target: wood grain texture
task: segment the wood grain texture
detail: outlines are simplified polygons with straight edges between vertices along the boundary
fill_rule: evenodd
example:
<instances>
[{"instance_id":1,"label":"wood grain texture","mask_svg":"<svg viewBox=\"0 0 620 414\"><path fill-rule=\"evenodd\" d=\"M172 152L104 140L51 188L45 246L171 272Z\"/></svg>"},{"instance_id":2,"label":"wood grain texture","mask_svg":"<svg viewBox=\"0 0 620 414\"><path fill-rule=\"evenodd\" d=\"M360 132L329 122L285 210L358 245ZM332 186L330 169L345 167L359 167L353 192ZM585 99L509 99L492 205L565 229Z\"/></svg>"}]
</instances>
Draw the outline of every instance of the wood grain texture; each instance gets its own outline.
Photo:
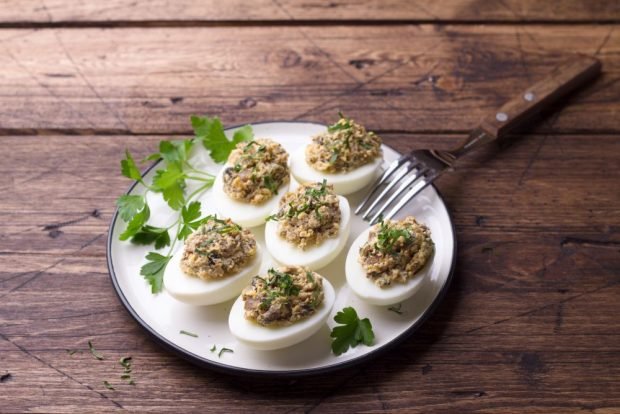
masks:
<instances>
[{"instance_id":1,"label":"wood grain texture","mask_svg":"<svg viewBox=\"0 0 620 414\"><path fill-rule=\"evenodd\" d=\"M481 0L439 0L431 2L400 0L360 0L356 1L336 0L329 1L315 0L255 0L250 3L242 0L231 0L223 1L209 0L198 2L190 0L141 0L130 2L119 0L109 0L105 2L90 1L78 2L66 0L4 0L0 12L0 22L31 22L43 23L66 22L123 22L162 21L217 22L222 20L235 21L307 21L377 20L470 21L498 21L513 22L536 21L616 21L620 19L620 7L616 1L596 0L573 0L560 2L528 0L485 1Z\"/></svg>"},{"instance_id":2,"label":"wood grain texture","mask_svg":"<svg viewBox=\"0 0 620 414\"><path fill-rule=\"evenodd\" d=\"M417 412L478 411L497 413L518 410L530 412L612 412L620 407L620 324L618 320L620 285L620 195L614 171L620 170L620 141L617 136L601 135L594 139L581 135L527 135L500 150L492 145L463 159L456 172L443 177L438 184L453 215L459 244L456 277L443 304L419 332L390 354L366 365L325 376L294 380L257 380L231 377L195 368L157 347L123 309L111 287L105 263L105 238L115 199L129 184L118 172L118 161L127 147L139 158L151 152L160 136L6 136L2 142L12 150L12 163L0 163L0 173L5 179L0 215L0 369L12 374L0 386L0 411L81 411L104 412L126 409L141 411L226 411L253 412L258 405L271 412L377 412L404 409ZM385 142L401 151L434 145L443 149L454 145L465 136L445 136L384 133ZM118 357L133 355L135 387L121 385ZM87 341L91 339L107 360L95 361L88 351ZM114 383L116 391L104 389L103 379ZM80 350L71 356L65 350Z\"/></svg>"},{"instance_id":3,"label":"wood grain texture","mask_svg":"<svg viewBox=\"0 0 620 414\"><path fill-rule=\"evenodd\" d=\"M555 66L570 60L573 52L597 55L603 62L603 75L590 87L568 101L571 105L539 131L604 133L617 132L617 98L620 94L620 33L603 26L520 27L516 26L420 26L402 26L201 28L4 30L0 32L0 97L0 128L6 131L105 131L117 133L187 133L190 114L219 114L227 124L276 119L302 119L332 122L338 109L378 130L421 132L462 132L473 128L484 116L548 73ZM281 39L275 46L271 39Z\"/></svg>"},{"instance_id":4,"label":"wood grain texture","mask_svg":"<svg viewBox=\"0 0 620 414\"><path fill-rule=\"evenodd\" d=\"M538 1L534 0L438 0L429 2L396 0L264 0L248 1L140 0L128 1L0 0L0 139L5 151L0 162L0 379L0 412L261 412L293 413L353 412L620 413L620 190L620 128L617 121L620 90L620 2L601 0ZM151 152L161 138L181 138L190 133L188 118L191 114L219 115L227 125L277 119L298 119L331 122L339 109L380 133L386 143L401 151L427 147L454 148L481 119L577 53L596 56L603 62L603 75L526 135L510 138L505 147L488 146L459 160L456 171L441 178L437 184L452 214L459 244L455 280L437 311L412 338L372 363L326 375L293 380L271 380L234 377L196 368L158 347L126 312L112 289L105 261L105 242L116 199L130 183L119 175L118 164L126 147L139 159ZM132 355L135 386L122 385L119 357ZM97 362L88 351L89 339L106 358ZM104 388L104 379L115 385L115 391Z\"/></svg>"}]
</instances>

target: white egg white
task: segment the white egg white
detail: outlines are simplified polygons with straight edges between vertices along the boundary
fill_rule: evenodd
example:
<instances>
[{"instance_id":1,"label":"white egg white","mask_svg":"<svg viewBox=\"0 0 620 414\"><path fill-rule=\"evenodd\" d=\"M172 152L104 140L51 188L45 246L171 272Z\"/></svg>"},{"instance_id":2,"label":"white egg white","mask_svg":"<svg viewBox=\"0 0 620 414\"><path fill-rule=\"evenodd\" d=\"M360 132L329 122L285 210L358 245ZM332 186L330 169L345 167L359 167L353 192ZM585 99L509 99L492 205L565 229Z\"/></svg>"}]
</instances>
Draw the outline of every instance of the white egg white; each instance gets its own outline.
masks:
<instances>
[{"instance_id":1,"label":"white egg white","mask_svg":"<svg viewBox=\"0 0 620 414\"><path fill-rule=\"evenodd\" d=\"M226 167L223 167L216 177L213 186L214 201L216 210L223 216L231 218L235 222L244 227L255 227L264 224L265 220L278 205L280 199L287 191L289 187L289 183L281 185L278 189L278 194L274 196L263 204L255 205L238 201L231 198L224 192L223 174Z\"/></svg>"},{"instance_id":2,"label":"white egg white","mask_svg":"<svg viewBox=\"0 0 620 414\"><path fill-rule=\"evenodd\" d=\"M366 272L358 261L359 251L362 246L368 239L370 227L358 236L350 248L347 255L345 267L346 278L348 284L354 293L366 302L373 305L392 305L403 301L414 295L422 286L425 278L429 271L432 258L430 258L428 263L412 278L405 283L393 283L392 285L382 288L376 285L366 276Z\"/></svg>"},{"instance_id":3,"label":"white egg white","mask_svg":"<svg viewBox=\"0 0 620 414\"><path fill-rule=\"evenodd\" d=\"M336 193L342 195L348 195L360 190L366 186L377 177L380 168L383 161L382 157L378 157L370 163L366 164L348 172L338 173L327 173L318 171L314 169L306 162L304 146L291 154L290 163L291 173L298 182L305 183L321 182L325 178L328 183L333 185Z\"/></svg>"},{"instance_id":4,"label":"white egg white","mask_svg":"<svg viewBox=\"0 0 620 414\"><path fill-rule=\"evenodd\" d=\"M249 282L258 272L262 261L262 253L259 246L257 245L256 255L251 262L241 269L235 274L216 280L205 280L185 274L180 267L180 263L183 253L183 248L174 254L167 266L163 278L164 288L170 295L179 301L193 305L210 305L227 301L237 296Z\"/></svg>"},{"instance_id":5,"label":"white egg white","mask_svg":"<svg viewBox=\"0 0 620 414\"><path fill-rule=\"evenodd\" d=\"M333 306L336 297L334 288L326 278L323 278L324 300L314 314L289 326L269 327L262 326L252 321L245 319L244 314L244 302L241 296L237 299L233 305L229 315L229 328L232 334L241 342L255 349L262 350L271 350L289 347L303 341L311 336L315 333L324 325Z\"/></svg>"},{"instance_id":6,"label":"white egg white","mask_svg":"<svg viewBox=\"0 0 620 414\"><path fill-rule=\"evenodd\" d=\"M345 197L338 196L341 215L341 219L339 232L336 237L324 240L321 244L308 247L304 250L285 240L278 235L278 222L270 221L266 223L265 232L265 240L268 250L274 259L281 264L293 266L303 266L313 270L324 267L336 258L346 244L350 233L351 223L351 214L349 204ZM272 212L277 213L277 209Z\"/></svg>"}]
</instances>

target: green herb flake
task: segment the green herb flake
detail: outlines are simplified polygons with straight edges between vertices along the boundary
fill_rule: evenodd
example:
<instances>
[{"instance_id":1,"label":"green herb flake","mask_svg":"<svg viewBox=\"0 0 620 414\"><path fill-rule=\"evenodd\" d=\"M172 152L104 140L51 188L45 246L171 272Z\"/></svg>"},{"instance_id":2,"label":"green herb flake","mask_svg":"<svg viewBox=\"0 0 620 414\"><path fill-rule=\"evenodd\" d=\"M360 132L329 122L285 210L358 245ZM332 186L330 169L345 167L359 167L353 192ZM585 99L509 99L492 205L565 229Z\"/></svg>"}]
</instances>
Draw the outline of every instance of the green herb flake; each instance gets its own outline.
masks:
<instances>
[{"instance_id":1,"label":"green herb flake","mask_svg":"<svg viewBox=\"0 0 620 414\"><path fill-rule=\"evenodd\" d=\"M200 337L196 334L188 331L182 330L181 329L179 333L185 335L190 336L196 338Z\"/></svg>"},{"instance_id":2,"label":"green herb flake","mask_svg":"<svg viewBox=\"0 0 620 414\"><path fill-rule=\"evenodd\" d=\"M269 216L265 219L266 222L271 221L279 221L278 214L274 214Z\"/></svg>"},{"instance_id":3,"label":"green herb flake","mask_svg":"<svg viewBox=\"0 0 620 414\"><path fill-rule=\"evenodd\" d=\"M267 175L263 176L263 186L272 192L272 194L277 195L278 193L278 186L276 182L271 175Z\"/></svg>"},{"instance_id":4,"label":"green herb flake","mask_svg":"<svg viewBox=\"0 0 620 414\"><path fill-rule=\"evenodd\" d=\"M350 307L346 307L340 311L335 315L334 320L341 325L333 328L330 335L333 339L332 346L333 353L338 356L347 351L350 347L352 348L361 343L368 346L372 345L374 341L374 334L371 323L368 318L360 319L357 314L354 308Z\"/></svg>"},{"instance_id":5,"label":"green herb flake","mask_svg":"<svg viewBox=\"0 0 620 414\"><path fill-rule=\"evenodd\" d=\"M106 379L105 381L104 379L103 384L107 389L111 390L115 390L115 389Z\"/></svg>"},{"instance_id":6,"label":"green herb flake","mask_svg":"<svg viewBox=\"0 0 620 414\"><path fill-rule=\"evenodd\" d=\"M393 253L394 246L398 240L402 237L406 244L410 242L413 237L411 232L405 229L398 229L392 226L385 222L381 219L379 223L379 231L377 234L377 241L375 244L375 248L383 252L389 253Z\"/></svg>"},{"instance_id":7,"label":"green herb flake","mask_svg":"<svg viewBox=\"0 0 620 414\"><path fill-rule=\"evenodd\" d=\"M231 349L223 347L219 352L218 354L218 358L221 358L222 354L226 352L234 353L235 352Z\"/></svg>"},{"instance_id":8,"label":"green herb flake","mask_svg":"<svg viewBox=\"0 0 620 414\"><path fill-rule=\"evenodd\" d=\"M93 345L91 341L89 339L88 344L90 353L98 360L104 360L105 358L97 352Z\"/></svg>"},{"instance_id":9,"label":"green herb flake","mask_svg":"<svg viewBox=\"0 0 620 414\"><path fill-rule=\"evenodd\" d=\"M398 314L398 315L402 315L404 313L401 309L402 307L402 303L397 304L399 305L394 305L387 308L388 310Z\"/></svg>"},{"instance_id":10,"label":"green herb flake","mask_svg":"<svg viewBox=\"0 0 620 414\"><path fill-rule=\"evenodd\" d=\"M126 369L130 369L132 361L132 357L130 356L126 356L128 357L123 357L119 359L119 364L125 368Z\"/></svg>"},{"instance_id":11,"label":"green herb flake","mask_svg":"<svg viewBox=\"0 0 620 414\"><path fill-rule=\"evenodd\" d=\"M339 151L336 149L334 149L331 156L330 157L328 161L330 164L334 164L338 159L339 155Z\"/></svg>"},{"instance_id":12,"label":"green herb flake","mask_svg":"<svg viewBox=\"0 0 620 414\"><path fill-rule=\"evenodd\" d=\"M78 352L78 350L72 349L74 350L70 349L66 349L67 354L71 355L71 356Z\"/></svg>"},{"instance_id":13,"label":"green herb flake","mask_svg":"<svg viewBox=\"0 0 620 414\"><path fill-rule=\"evenodd\" d=\"M215 344L210 348L210 352L215 352L216 350L217 349Z\"/></svg>"}]
</instances>

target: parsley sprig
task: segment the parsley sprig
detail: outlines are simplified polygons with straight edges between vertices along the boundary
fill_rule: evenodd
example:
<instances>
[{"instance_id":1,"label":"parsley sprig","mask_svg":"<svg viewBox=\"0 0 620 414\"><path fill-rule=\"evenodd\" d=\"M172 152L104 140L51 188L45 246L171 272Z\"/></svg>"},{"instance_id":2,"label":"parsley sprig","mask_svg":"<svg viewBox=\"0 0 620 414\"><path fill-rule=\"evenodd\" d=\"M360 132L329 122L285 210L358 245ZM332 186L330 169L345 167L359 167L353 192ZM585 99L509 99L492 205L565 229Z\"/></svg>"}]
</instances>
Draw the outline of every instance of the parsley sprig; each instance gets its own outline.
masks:
<instances>
[{"instance_id":1,"label":"parsley sprig","mask_svg":"<svg viewBox=\"0 0 620 414\"><path fill-rule=\"evenodd\" d=\"M143 161L162 159L164 168L157 170L151 184L145 182L136 162L129 151L125 150L125 157L121 162L121 174L126 177L141 184L147 190L142 194L120 196L117 200L119 217L128 224L119 239L141 245L153 245L158 250L170 246L166 254L151 251L146 256L147 262L140 268L140 273L150 284L152 293L159 293L162 289L164 271L172 256L172 252L177 241L184 240L209 217L201 218L201 203L194 200L213 185L215 177L211 174L194 167L189 160L192 149L200 143L208 150L212 159L218 163L222 163L239 142L253 141L253 129L247 125L239 129L234 133L232 141L227 139L221 121L217 118L192 116L191 121L195 137L183 140L162 140L159 145L159 151L149 155ZM171 209L178 212L177 219L168 227L158 227L148 224L151 212L147 199L147 193L159 193ZM192 193L185 195L188 181L200 183Z\"/></svg>"},{"instance_id":2,"label":"parsley sprig","mask_svg":"<svg viewBox=\"0 0 620 414\"><path fill-rule=\"evenodd\" d=\"M333 339L332 346L332 350L335 355L340 355L349 349L355 347L361 343L368 346L372 345L374 341L374 333L372 329L372 324L368 318L360 319L357 314L354 308L350 307L346 307L340 311L335 315L334 320L341 325L333 328L330 335Z\"/></svg>"}]
</instances>

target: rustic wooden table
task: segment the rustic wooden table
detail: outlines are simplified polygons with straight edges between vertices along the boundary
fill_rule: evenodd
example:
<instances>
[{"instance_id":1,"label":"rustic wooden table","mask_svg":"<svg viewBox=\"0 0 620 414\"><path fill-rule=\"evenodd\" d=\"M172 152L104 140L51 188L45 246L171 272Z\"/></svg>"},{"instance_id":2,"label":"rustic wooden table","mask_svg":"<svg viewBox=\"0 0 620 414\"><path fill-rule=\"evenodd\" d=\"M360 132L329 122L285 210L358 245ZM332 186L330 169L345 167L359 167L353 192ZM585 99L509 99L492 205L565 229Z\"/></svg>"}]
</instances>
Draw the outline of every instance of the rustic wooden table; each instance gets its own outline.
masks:
<instances>
[{"instance_id":1,"label":"rustic wooden table","mask_svg":"<svg viewBox=\"0 0 620 414\"><path fill-rule=\"evenodd\" d=\"M131 1L3 0L0 9L0 131L2 144L0 214L0 411L140 411L301 412L415 410L422 412L445 411L620 412L620 122L620 2L601 0L572 0L563 2L451 0L425 2L362 0L357 2L274 0L241 1ZM331 122L338 108L379 133L386 143L402 151L433 145L446 148L457 144L482 117L576 52L597 56L603 63L603 75L592 85L569 100L561 110L507 148L491 146L464 159L458 171L437 182L452 213L459 243L455 279L444 301L423 328L393 352L367 364L328 375L292 380L272 380L231 377L192 366L156 345L127 313L112 290L105 259L105 241L116 197L128 187L118 168L125 147L141 157L153 150L159 138L189 135L190 114L218 114L226 124L278 119ZM107 390L101 380L118 378L118 357L132 355L136 385ZM97 362L87 351L90 339L107 359ZM86 351L70 355L65 349Z\"/></svg>"}]
</instances>

